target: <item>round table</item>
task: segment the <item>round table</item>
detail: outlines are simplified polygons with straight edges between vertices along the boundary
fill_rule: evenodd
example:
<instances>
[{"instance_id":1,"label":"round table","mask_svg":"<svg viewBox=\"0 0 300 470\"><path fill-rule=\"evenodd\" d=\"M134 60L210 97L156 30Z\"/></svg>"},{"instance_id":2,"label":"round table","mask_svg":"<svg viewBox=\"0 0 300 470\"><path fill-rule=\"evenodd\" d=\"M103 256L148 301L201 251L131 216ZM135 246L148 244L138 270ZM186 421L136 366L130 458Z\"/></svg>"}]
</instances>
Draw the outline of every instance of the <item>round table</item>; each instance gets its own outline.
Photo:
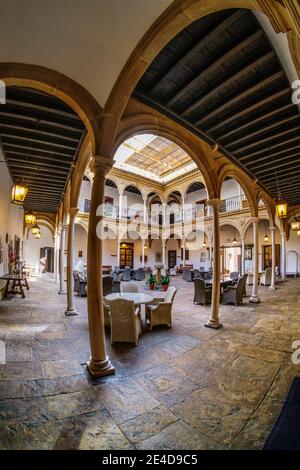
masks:
<instances>
[{"instance_id":1,"label":"round table","mask_svg":"<svg viewBox=\"0 0 300 470\"><path fill-rule=\"evenodd\" d=\"M109 294L104 298L108 301L118 299L123 299L127 300L134 301L135 305L139 305L149 303L153 300L153 296L143 293L131 293L127 292L129 293L115 293Z\"/></svg>"}]
</instances>

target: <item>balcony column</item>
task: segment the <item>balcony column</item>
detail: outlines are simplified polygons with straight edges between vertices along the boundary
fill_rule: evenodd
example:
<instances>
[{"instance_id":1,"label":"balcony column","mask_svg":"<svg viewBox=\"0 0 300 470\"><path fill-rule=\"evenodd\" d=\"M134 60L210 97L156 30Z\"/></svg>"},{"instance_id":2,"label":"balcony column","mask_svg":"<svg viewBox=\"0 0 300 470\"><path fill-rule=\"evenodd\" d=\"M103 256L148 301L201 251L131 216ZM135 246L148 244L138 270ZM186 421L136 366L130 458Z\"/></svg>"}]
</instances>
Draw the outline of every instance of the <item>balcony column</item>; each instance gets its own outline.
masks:
<instances>
[{"instance_id":1,"label":"balcony column","mask_svg":"<svg viewBox=\"0 0 300 470\"><path fill-rule=\"evenodd\" d=\"M249 301L251 303L259 303L260 299L258 295L258 275L259 277L258 268L259 261L258 256L258 229L259 217L255 217L252 219L253 229L253 241L254 245L253 254L254 263L253 270L253 280L252 293L251 297Z\"/></svg>"},{"instance_id":2,"label":"balcony column","mask_svg":"<svg viewBox=\"0 0 300 470\"><path fill-rule=\"evenodd\" d=\"M57 284L59 280L59 253L60 235L58 230L56 233L55 240L54 259L54 282Z\"/></svg>"},{"instance_id":3,"label":"balcony column","mask_svg":"<svg viewBox=\"0 0 300 470\"><path fill-rule=\"evenodd\" d=\"M185 244L185 240L183 238L182 243L182 258L183 266L185 266L186 250Z\"/></svg>"},{"instance_id":4,"label":"balcony column","mask_svg":"<svg viewBox=\"0 0 300 470\"><path fill-rule=\"evenodd\" d=\"M75 223L75 217L79 209L77 208L69 208L69 216L70 218L68 228L67 254L67 308L64 315L68 316L77 315L77 312L74 305L73 284L73 277L74 255L74 245Z\"/></svg>"},{"instance_id":5,"label":"balcony column","mask_svg":"<svg viewBox=\"0 0 300 470\"><path fill-rule=\"evenodd\" d=\"M59 290L58 294L65 294L66 292L65 288L64 271L64 265L65 245L65 241L67 225L63 224L61 230L60 240L59 261Z\"/></svg>"},{"instance_id":6,"label":"balcony column","mask_svg":"<svg viewBox=\"0 0 300 470\"><path fill-rule=\"evenodd\" d=\"M212 290L211 313L210 319L206 322L205 326L216 329L220 328L222 325L219 319L220 288L220 237L219 214L219 210L223 203L221 199L215 198L208 201L209 206L212 208L213 228L213 267Z\"/></svg>"},{"instance_id":7,"label":"balcony column","mask_svg":"<svg viewBox=\"0 0 300 470\"><path fill-rule=\"evenodd\" d=\"M241 237L241 275L243 276L245 273L245 237Z\"/></svg>"},{"instance_id":8,"label":"balcony column","mask_svg":"<svg viewBox=\"0 0 300 470\"><path fill-rule=\"evenodd\" d=\"M147 221L147 197L144 197L143 195L143 221L146 225Z\"/></svg>"},{"instance_id":9,"label":"balcony column","mask_svg":"<svg viewBox=\"0 0 300 470\"><path fill-rule=\"evenodd\" d=\"M286 234L285 232L281 232L281 279L282 281L286 281Z\"/></svg>"},{"instance_id":10,"label":"balcony column","mask_svg":"<svg viewBox=\"0 0 300 470\"><path fill-rule=\"evenodd\" d=\"M182 195L182 221L184 224L185 220L185 199Z\"/></svg>"},{"instance_id":11,"label":"balcony column","mask_svg":"<svg viewBox=\"0 0 300 470\"><path fill-rule=\"evenodd\" d=\"M276 228L277 227L274 226L270 227L271 236L272 254L272 273L270 289L276 290L276 270L275 272L276 264L276 249L275 240Z\"/></svg>"},{"instance_id":12,"label":"balcony column","mask_svg":"<svg viewBox=\"0 0 300 470\"><path fill-rule=\"evenodd\" d=\"M166 203L163 203L162 206L162 221L163 227L166 227L166 205L167 207Z\"/></svg>"},{"instance_id":13,"label":"balcony column","mask_svg":"<svg viewBox=\"0 0 300 470\"><path fill-rule=\"evenodd\" d=\"M122 215L123 203L123 191L120 191L119 194L119 217L117 218L122 219Z\"/></svg>"},{"instance_id":14,"label":"balcony column","mask_svg":"<svg viewBox=\"0 0 300 470\"><path fill-rule=\"evenodd\" d=\"M103 207L105 186L105 176L112 166L112 162L108 157L94 156L93 161L94 179L92 189L90 210L88 236L87 259L87 279L88 277L87 290L88 319L91 353L91 357L88 363L88 369L91 376L95 378L113 374L115 370L110 361L106 353L104 323L103 300L102 269L102 239L97 236L97 225L103 220L103 211L99 214L99 208Z\"/></svg>"}]
</instances>

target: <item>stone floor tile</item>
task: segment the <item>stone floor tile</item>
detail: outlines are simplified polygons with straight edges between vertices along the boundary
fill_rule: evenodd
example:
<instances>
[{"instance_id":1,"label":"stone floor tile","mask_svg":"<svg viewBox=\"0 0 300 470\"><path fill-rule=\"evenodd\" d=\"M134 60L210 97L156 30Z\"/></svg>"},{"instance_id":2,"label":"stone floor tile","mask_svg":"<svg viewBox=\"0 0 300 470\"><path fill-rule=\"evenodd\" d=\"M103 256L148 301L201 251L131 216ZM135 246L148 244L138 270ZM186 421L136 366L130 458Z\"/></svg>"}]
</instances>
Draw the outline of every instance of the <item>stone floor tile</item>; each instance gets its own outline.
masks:
<instances>
[{"instance_id":1,"label":"stone floor tile","mask_svg":"<svg viewBox=\"0 0 300 470\"><path fill-rule=\"evenodd\" d=\"M104 407L101 403L94 390L88 390L82 391L51 396L46 398L48 409L48 415L50 419L60 419L74 416L92 412L96 411Z\"/></svg>"},{"instance_id":2,"label":"stone floor tile","mask_svg":"<svg viewBox=\"0 0 300 470\"><path fill-rule=\"evenodd\" d=\"M45 373L45 377L49 378L64 377L81 374L83 370L79 362L72 360L60 360L58 361L47 361L43 363Z\"/></svg>"}]
</instances>

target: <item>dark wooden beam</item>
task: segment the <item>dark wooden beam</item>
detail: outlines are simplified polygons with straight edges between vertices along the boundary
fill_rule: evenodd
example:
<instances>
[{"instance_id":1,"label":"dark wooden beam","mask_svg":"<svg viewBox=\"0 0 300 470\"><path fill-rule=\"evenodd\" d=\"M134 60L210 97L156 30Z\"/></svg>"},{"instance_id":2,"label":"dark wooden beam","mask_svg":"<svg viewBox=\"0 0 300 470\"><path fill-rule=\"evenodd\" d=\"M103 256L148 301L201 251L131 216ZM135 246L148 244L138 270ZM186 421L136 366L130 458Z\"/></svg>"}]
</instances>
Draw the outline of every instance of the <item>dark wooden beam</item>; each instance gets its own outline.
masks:
<instances>
[{"instance_id":1,"label":"dark wooden beam","mask_svg":"<svg viewBox=\"0 0 300 470\"><path fill-rule=\"evenodd\" d=\"M300 129L300 123L299 123L286 130L281 132L275 133L273 135L266 137L265 138L256 140L256 141L238 148L237 148L231 151L234 153L238 153L243 152L254 147L259 147L260 145L280 137L285 137L289 135L291 133L298 129ZM282 142L282 144L286 142L285 138ZM268 144L267 146L264 148L268 148ZM298 120L299 122L299 117Z\"/></svg>"},{"instance_id":2,"label":"dark wooden beam","mask_svg":"<svg viewBox=\"0 0 300 470\"><path fill-rule=\"evenodd\" d=\"M73 145L73 146L60 143L56 142L56 143L52 142L48 139L37 138L36 135L28 136L28 137L23 135L17 134L18 133L12 135L12 134L5 132L3 132L0 127L0 134L1 138L5 137L6 138L12 138L15 140L23 142L23 141L28 142L33 142L41 144L46 146L47 147L53 147L66 149L70 150L75 151L77 147L77 145Z\"/></svg>"},{"instance_id":3,"label":"dark wooden beam","mask_svg":"<svg viewBox=\"0 0 300 470\"><path fill-rule=\"evenodd\" d=\"M274 101L281 97L290 95L291 93L290 87L284 89L272 94L265 98L261 99L255 103L249 106L247 106L239 112L232 115L227 118L223 119L218 123L206 130L209 134L213 132L219 128L225 125L227 126L231 121L238 119L248 114L252 111L254 111L258 109L272 101ZM250 123L253 123L253 117L251 117ZM278 107L277 109L276 111L278 111Z\"/></svg>"},{"instance_id":4,"label":"dark wooden beam","mask_svg":"<svg viewBox=\"0 0 300 470\"><path fill-rule=\"evenodd\" d=\"M32 102L28 102L20 100L10 99L12 98L7 98L6 100L6 104L11 105L12 105L17 108L27 108L40 111L49 113L61 116L75 121L80 121L81 123L80 117L75 114L76 113L63 111L56 108L48 107L43 105L39 105Z\"/></svg>"},{"instance_id":5,"label":"dark wooden beam","mask_svg":"<svg viewBox=\"0 0 300 470\"><path fill-rule=\"evenodd\" d=\"M37 127L36 129L31 126L26 126L18 124L6 123L2 121L4 120L0 120L0 131L1 133L3 129L5 133L6 132L10 130L17 133L20 131L25 132L36 135L40 135L53 138L60 140L74 142L76 145L80 139L79 139L75 137L70 137L62 133L47 131L41 129Z\"/></svg>"},{"instance_id":6,"label":"dark wooden beam","mask_svg":"<svg viewBox=\"0 0 300 470\"><path fill-rule=\"evenodd\" d=\"M230 59L254 41L263 35L263 30L259 30L252 34L231 49L226 53L222 55L219 59L214 62L207 67L193 79L190 81L177 93L167 102L167 106L171 106L175 104L185 94L193 91L193 89L196 89L204 78L215 69L223 64L226 60Z\"/></svg>"},{"instance_id":7,"label":"dark wooden beam","mask_svg":"<svg viewBox=\"0 0 300 470\"><path fill-rule=\"evenodd\" d=\"M227 108L236 104L242 99L244 99L248 97L252 94L264 87L269 85L273 82L285 76L283 71L279 71L264 79L263 79L254 85L250 87L228 100L225 99L222 105L219 106L196 121L195 126L205 126L205 122L214 117L216 117L223 111Z\"/></svg>"},{"instance_id":8,"label":"dark wooden beam","mask_svg":"<svg viewBox=\"0 0 300 470\"><path fill-rule=\"evenodd\" d=\"M4 117L13 118L17 120L27 121L33 123L34 125L38 124L48 126L55 129L62 130L66 130L82 134L82 126L78 127L73 126L69 124L68 125L64 123L58 122L55 121L55 115L52 120L44 119L40 119L36 117L29 116L22 113L22 110L9 111L5 111L0 108L0 117Z\"/></svg>"},{"instance_id":9,"label":"dark wooden beam","mask_svg":"<svg viewBox=\"0 0 300 470\"><path fill-rule=\"evenodd\" d=\"M54 166L50 165L46 165L40 164L33 165L21 163L14 163L10 160L9 167L10 167L12 171L17 170L23 168L29 170L34 170L40 172L44 172L48 174L54 174L63 175L67 178L70 169L64 170L59 169Z\"/></svg>"},{"instance_id":10,"label":"dark wooden beam","mask_svg":"<svg viewBox=\"0 0 300 470\"><path fill-rule=\"evenodd\" d=\"M260 164L259 162L267 160L271 161L271 159L275 156L279 156L283 154L286 155L290 152L298 151L300 149L300 145L296 145L296 146L289 147L288 151L287 149L281 150L277 152L271 152L269 147L267 154L259 158L254 158L256 159L252 162L247 162L247 168L248 166L249 165L253 165Z\"/></svg>"},{"instance_id":11,"label":"dark wooden beam","mask_svg":"<svg viewBox=\"0 0 300 470\"><path fill-rule=\"evenodd\" d=\"M269 147L259 150L256 151L241 157L239 157L239 160L242 161L255 156L256 157L257 155L262 153L269 149L271 151L275 148L277 148L288 143L291 143L299 140L299 134L298 136L284 140L284 141L277 144L271 145Z\"/></svg>"},{"instance_id":12,"label":"dark wooden beam","mask_svg":"<svg viewBox=\"0 0 300 470\"><path fill-rule=\"evenodd\" d=\"M298 155L299 158L294 159L296 160L289 160L289 161L285 163L281 163L276 165L276 171L278 174L278 171L282 169L287 167L288 168L296 164L295 169L296 170L297 170L297 166L300 168L300 166L298 165L296 165L300 163L300 155ZM257 174L259 178L263 177L260 175L266 174L264 173L271 174L269 173L273 170L269 168L260 169L262 168L260 167L259 166L257 170L256 168L256 176Z\"/></svg>"},{"instance_id":13,"label":"dark wooden beam","mask_svg":"<svg viewBox=\"0 0 300 470\"><path fill-rule=\"evenodd\" d=\"M55 159L51 158L47 158L41 157L43 158L31 157L26 154L21 155L12 153L10 152L6 152L5 155L5 159L8 163L12 162L19 163L29 163L33 165L38 165L46 167L54 167L62 169L69 170L70 168L70 163L72 162L67 162L63 160ZM50 163L45 163L45 161L47 162L48 161Z\"/></svg>"},{"instance_id":14,"label":"dark wooden beam","mask_svg":"<svg viewBox=\"0 0 300 470\"><path fill-rule=\"evenodd\" d=\"M241 69L236 73L232 75L224 81L223 81L218 85L210 89L210 91L207 90L203 95L181 113L181 117L185 118L189 115L194 111L201 107L205 101L212 96L218 93L225 87L229 85L233 82L241 79L245 75L253 71L254 68L261 65L271 59L275 55L275 51L270 51L259 58L254 60L249 64L245 67ZM197 119L192 123L197 126Z\"/></svg>"},{"instance_id":15,"label":"dark wooden beam","mask_svg":"<svg viewBox=\"0 0 300 470\"><path fill-rule=\"evenodd\" d=\"M4 142L3 141L2 146L5 152L7 148L12 149L10 148L18 149L24 152L24 149L27 150L31 151L40 152L41 154L61 156L61 157L69 159L72 161L74 157L74 153L64 153L54 150L47 149L47 150L37 147L33 147L29 145L21 145L18 143Z\"/></svg>"},{"instance_id":16,"label":"dark wooden beam","mask_svg":"<svg viewBox=\"0 0 300 470\"><path fill-rule=\"evenodd\" d=\"M272 158L272 160L270 160L265 163L260 163L258 166L256 162L250 163L250 162L246 165L251 169L252 167L256 167L260 170L257 171L259 171L264 168L269 168L269 169L265 171L270 171L270 167L272 169L282 162L286 160L291 161L293 160L293 157L297 157L300 156L300 152L295 152L297 153L291 153L293 154L287 156L281 157L277 159Z\"/></svg>"},{"instance_id":17,"label":"dark wooden beam","mask_svg":"<svg viewBox=\"0 0 300 470\"><path fill-rule=\"evenodd\" d=\"M158 82L154 86L151 91L152 96L157 90L162 82L168 80L177 73L177 71L183 68L191 59L193 57L209 44L209 43L216 35L220 34L233 23L241 19L245 15L245 11L240 9L235 12L224 20L213 29L180 59L162 76L160 77Z\"/></svg>"}]
</instances>

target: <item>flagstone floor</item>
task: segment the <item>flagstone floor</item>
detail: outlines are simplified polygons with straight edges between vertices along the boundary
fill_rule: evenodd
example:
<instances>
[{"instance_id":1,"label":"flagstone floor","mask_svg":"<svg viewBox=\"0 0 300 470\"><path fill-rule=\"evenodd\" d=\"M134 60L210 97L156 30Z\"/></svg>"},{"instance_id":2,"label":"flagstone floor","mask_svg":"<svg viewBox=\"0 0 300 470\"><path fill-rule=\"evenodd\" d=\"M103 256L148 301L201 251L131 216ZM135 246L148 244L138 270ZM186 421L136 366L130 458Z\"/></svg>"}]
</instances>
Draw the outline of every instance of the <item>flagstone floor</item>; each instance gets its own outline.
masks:
<instances>
[{"instance_id":1,"label":"flagstone floor","mask_svg":"<svg viewBox=\"0 0 300 470\"><path fill-rule=\"evenodd\" d=\"M0 449L258 449L262 447L276 419L293 378L300 374L300 366L293 365L291 360L292 342L300 338L300 279L290 279L275 291L265 287L260 287L261 303L255 306L248 303L247 297L243 306L221 306L222 329L216 331L203 327L209 316L209 307L193 306L193 285L177 278L171 280L178 289L173 312L173 329L157 328L151 332L145 331L137 347L118 344L111 348L107 334L107 349L117 375L94 381L89 380L85 364L89 356L88 330L85 298L75 298L79 314L75 317L64 317L66 297L57 295L57 287L47 275L32 279L25 299L11 298L0 302L0 320L1 358L7 362L0 365ZM144 282L139 282L140 291L145 289Z\"/></svg>"}]
</instances>

